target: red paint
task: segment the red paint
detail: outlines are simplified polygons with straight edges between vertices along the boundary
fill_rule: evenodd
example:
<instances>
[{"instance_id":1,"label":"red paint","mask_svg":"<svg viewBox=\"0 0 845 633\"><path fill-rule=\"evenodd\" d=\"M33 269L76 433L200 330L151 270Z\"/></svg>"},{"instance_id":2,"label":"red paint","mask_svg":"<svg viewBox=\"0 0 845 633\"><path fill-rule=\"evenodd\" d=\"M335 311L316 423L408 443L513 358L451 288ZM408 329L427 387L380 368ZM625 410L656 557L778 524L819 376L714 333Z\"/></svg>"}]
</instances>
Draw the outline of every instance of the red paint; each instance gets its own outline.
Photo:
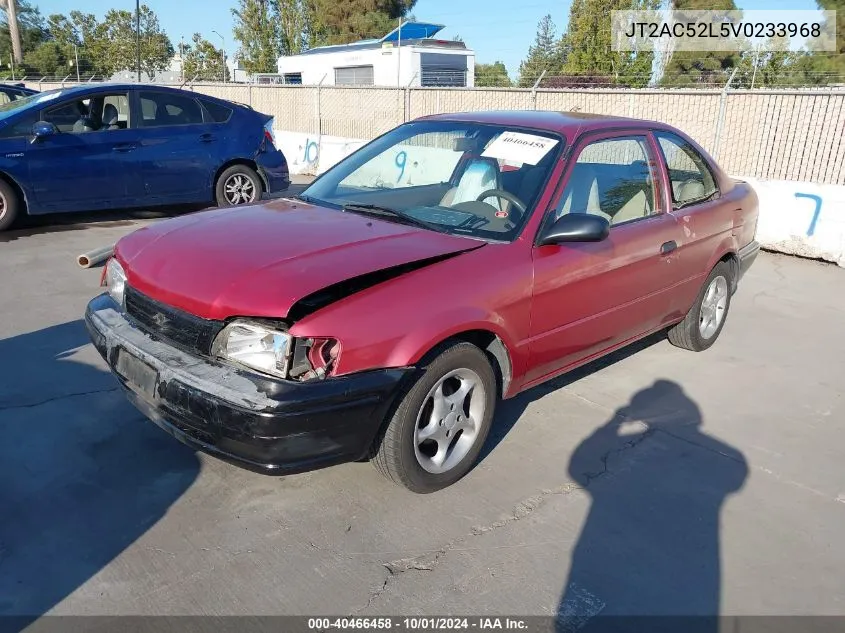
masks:
<instances>
[{"instance_id":1,"label":"red paint","mask_svg":"<svg viewBox=\"0 0 845 633\"><path fill-rule=\"evenodd\" d=\"M240 315L283 319L296 300L345 279L412 261L453 253L463 253L382 283L338 301L292 324L292 335L336 339L334 374L413 364L444 339L472 329L495 333L506 346L513 373L507 397L682 318L691 306L705 276L716 261L752 240L758 204L751 189L736 186L694 142L712 166L722 194L716 201L672 212L667 171L649 129L664 129L690 139L669 126L644 121L544 112L482 112L427 117L444 120L470 120L561 132L569 145L580 146L597 138L635 133L648 135L658 215L613 227L607 241L539 247L533 245L546 209L555 207L569 174L568 163L562 160L556 167L520 237L510 244L485 243L291 201L277 201L249 208L211 211L155 224L127 236L117 244L116 255L123 263L131 285L156 299L206 318L225 319ZM659 254L662 242L677 241L678 249L668 256Z\"/></svg>"}]
</instances>

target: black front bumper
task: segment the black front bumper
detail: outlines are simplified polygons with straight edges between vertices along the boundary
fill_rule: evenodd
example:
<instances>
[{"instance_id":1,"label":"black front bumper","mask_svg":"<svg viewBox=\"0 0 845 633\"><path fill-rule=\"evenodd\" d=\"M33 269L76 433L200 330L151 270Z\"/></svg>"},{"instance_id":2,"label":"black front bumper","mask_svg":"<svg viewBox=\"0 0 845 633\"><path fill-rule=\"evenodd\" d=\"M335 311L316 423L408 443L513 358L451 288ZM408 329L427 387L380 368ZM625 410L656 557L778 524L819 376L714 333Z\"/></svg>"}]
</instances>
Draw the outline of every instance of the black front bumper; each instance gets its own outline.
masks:
<instances>
[{"instance_id":1,"label":"black front bumper","mask_svg":"<svg viewBox=\"0 0 845 633\"><path fill-rule=\"evenodd\" d=\"M406 368L387 369L304 383L275 379L241 370L181 350L151 337L132 323L109 296L105 294L92 299L86 310L85 322L94 344L124 388L133 404L161 428L191 447L256 472L278 475L295 473L358 459L365 456L410 369Z\"/></svg>"}]
</instances>

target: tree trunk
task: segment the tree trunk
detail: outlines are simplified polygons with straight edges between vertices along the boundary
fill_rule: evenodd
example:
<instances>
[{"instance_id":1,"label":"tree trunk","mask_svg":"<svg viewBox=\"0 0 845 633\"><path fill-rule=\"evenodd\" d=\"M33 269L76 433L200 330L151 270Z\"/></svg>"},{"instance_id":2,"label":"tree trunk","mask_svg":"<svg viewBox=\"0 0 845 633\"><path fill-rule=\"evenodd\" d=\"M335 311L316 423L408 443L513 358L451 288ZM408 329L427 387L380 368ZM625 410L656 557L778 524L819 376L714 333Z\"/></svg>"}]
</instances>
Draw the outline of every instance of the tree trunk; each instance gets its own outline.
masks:
<instances>
[{"instance_id":1,"label":"tree trunk","mask_svg":"<svg viewBox=\"0 0 845 633\"><path fill-rule=\"evenodd\" d=\"M16 63L20 64L23 58L17 13L16 0L6 0L6 6L7 14L11 43L12 41L13 56Z\"/></svg>"}]
</instances>

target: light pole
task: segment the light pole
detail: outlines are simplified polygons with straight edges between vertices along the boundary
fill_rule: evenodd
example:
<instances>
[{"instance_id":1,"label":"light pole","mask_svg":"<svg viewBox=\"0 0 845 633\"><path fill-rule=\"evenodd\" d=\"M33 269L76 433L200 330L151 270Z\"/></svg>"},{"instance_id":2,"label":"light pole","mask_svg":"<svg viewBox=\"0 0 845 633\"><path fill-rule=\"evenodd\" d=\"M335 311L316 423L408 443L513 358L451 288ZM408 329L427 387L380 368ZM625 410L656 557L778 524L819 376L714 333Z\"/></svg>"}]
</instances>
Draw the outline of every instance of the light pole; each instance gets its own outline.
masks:
<instances>
[{"instance_id":1,"label":"light pole","mask_svg":"<svg viewBox=\"0 0 845 633\"><path fill-rule=\"evenodd\" d=\"M78 50L78 46L74 44L75 61L77 76L78 83L81 83Z\"/></svg>"},{"instance_id":2,"label":"light pole","mask_svg":"<svg viewBox=\"0 0 845 633\"><path fill-rule=\"evenodd\" d=\"M140 0L136 0L136 59L137 79L140 84L141 81L141 57L140 34Z\"/></svg>"},{"instance_id":3,"label":"light pole","mask_svg":"<svg viewBox=\"0 0 845 633\"><path fill-rule=\"evenodd\" d=\"M226 70L225 43L225 38L220 34L216 31L211 31L215 34L221 39L221 56L222 60L221 77L221 81L225 84Z\"/></svg>"}]
</instances>

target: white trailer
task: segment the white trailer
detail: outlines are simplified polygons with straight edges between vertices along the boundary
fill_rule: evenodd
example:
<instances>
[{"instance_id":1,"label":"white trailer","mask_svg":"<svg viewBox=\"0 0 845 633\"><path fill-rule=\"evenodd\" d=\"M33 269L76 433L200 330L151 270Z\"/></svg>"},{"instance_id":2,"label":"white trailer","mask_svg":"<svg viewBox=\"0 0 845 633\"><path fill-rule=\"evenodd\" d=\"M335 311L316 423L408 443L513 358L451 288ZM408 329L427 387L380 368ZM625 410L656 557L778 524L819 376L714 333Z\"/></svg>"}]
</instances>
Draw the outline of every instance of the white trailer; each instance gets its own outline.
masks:
<instances>
[{"instance_id":1,"label":"white trailer","mask_svg":"<svg viewBox=\"0 0 845 633\"><path fill-rule=\"evenodd\" d=\"M475 53L462 42L432 39L442 29L443 25L415 22L407 22L378 40L366 40L344 45L318 47L299 55L279 57L277 74L256 74L256 82L307 85L319 85L432 86L474 87Z\"/></svg>"}]
</instances>

